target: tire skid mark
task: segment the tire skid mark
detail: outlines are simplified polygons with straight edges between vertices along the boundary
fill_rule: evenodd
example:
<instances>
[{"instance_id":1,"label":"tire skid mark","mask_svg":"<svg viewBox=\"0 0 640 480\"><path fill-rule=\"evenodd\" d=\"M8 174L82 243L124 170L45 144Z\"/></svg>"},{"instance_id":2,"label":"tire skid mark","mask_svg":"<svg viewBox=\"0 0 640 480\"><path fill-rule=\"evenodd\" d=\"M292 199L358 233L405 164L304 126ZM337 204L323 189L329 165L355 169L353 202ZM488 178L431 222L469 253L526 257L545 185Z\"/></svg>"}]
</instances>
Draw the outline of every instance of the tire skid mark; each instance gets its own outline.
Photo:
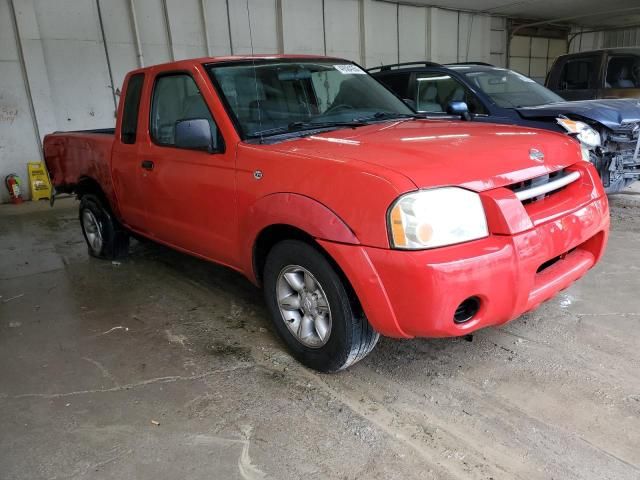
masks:
<instances>
[{"instance_id":1,"label":"tire skid mark","mask_svg":"<svg viewBox=\"0 0 640 480\"><path fill-rule=\"evenodd\" d=\"M553 461L553 457L557 455L558 445L554 442L554 438L563 437L574 440L573 449L586 445L592 455L602 455L617 462L619 466L632 469L634 473L627 478L638 478L639 467L585 438L578 433L564 429L560 426L548 422L514 404L502 395L496 394L487 399L487 392L480 389L471 382L465 382L464 386L465 402L474 405L474 410L482 412L482 420L491 426L504 428L512 434L505 439L513 442L503 446L509 448L502 452L491 443L481 444L482 452L490 457L490 464L497 466L511 464L516 456L513 449L519 441L519 433L532 428L542 437L536 449L531 448L530 433L527 434L528 442L522 445L522 458L528 458L534 455L538 458L537 465L544 465L546 474L529 471L524 478L535 478L536 474L546 479L551 473L554 477L559 470L564 480L572 478L579 480L585 477L564 461L566 456L560 456L559 460L564 462ZM419 405L422 401L419 395L409 388L399 382L370 370L366 376L377 378L384 384L391 386L392 391L399 392L406 404L403 405L402 415L406 417L410 413L427 418L430 423L449 433L457 444L465 444L464 439L470 436L469 425L460 425L444 422L411 405ZM514 471L509 471L509 479L529 467L525 464L519 463ZM365 384L362 389L363 394L371 390L371 386ZM350 384L356 384L360 381L356 377L348 379ZM477 449L476 445L464 446L464 449ZM450 387L459 388L458 382ZM563 445L564 450L570 445ZM540 448L547 450L540 453ZM517 421L508 422L509 419ZM551 439L549 433L553 434Z\"/></svg>"},{"instance_id":2,"label":"tire skid mark","mask_svg":"<svg viewBox=\"0 0 640 480\"><path fill-rule=\"evenodd\" d=\"M400 431L411 437L419 429L424 430L430 428L437 436L421 435L425 440L417 443L423 448L428 447L436 458L447 458L446 469L452 470L463 478L507 478L516 479L521 478L529 480L537 477L531 475L524 477L518 476L519 465L515 465L513 452L502 453L490 444L477 445L470 443L468 426L464 425L460 427L444 418L431 414L427 408L418 408L424 404L424 399L391 378L377 373L368 367L362 366L366 371L366 375L352 375L340 385L340 392L351 391L350 399L357 404L364 404L358 397L374 397L371 401L379 411L384 412L385 419L391 419L389 425L395 431ZM402 400L401 408L393 408L385 398L385 394L396 397ZM365 416L376 415L368 410L364 410ZM507 470L504 465L511 465L515 468ZM428 445L428 440L433 440L433 446ZM389 387L385 393L385 387L377 388L381 385ZM367 377L368 383L361 379ZM470 415L461 411L462 415Z\"/></svg>"},{"instance_id":3,"label":"tire skid mark","mask_svg":"<svg viewBox=\"0 0 640 480\"><path fill-rule=\"evenodd\" d=\"M455 445L459 439L452 437L445 440L439 439L437 445L430 446L424 441L413 438L419 431L419 427L414 425L411 429L406 422L399 423L398 419L405 415L401 412L396 412L387 408L377 401L367 402L362 400L363 396L369 395L370 390L363 390L353 387L359 382L352 382L353 376L348 383L342 383L338 388L328 383L334 379L341 380L348 375L330 376L322 376L301 367L298 372L318 385L332 397L354 412L415 452L435 470L435 476L438 480L451 479L487 478L500 478L505 472L500 469L492 472L484 455L472 455L468 453L463 456L455 454L461 449L457 447L443 448L443 445ZM445 435L449 436L447 431L442 431ZM478 466L481 471L474 472ZM374 410L366 407L376 407Z\"/></svg>"}]
</instances>

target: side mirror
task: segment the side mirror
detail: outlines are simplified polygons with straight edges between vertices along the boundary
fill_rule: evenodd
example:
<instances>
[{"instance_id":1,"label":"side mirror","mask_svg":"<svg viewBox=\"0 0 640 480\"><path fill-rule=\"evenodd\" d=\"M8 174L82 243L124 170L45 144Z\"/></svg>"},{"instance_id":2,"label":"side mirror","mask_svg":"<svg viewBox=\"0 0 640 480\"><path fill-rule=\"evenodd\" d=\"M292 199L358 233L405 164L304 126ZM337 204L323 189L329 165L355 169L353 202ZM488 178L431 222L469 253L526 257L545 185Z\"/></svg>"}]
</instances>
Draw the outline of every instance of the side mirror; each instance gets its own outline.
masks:
<instances>
[{"instance_id":1,"label":"side mirror","mask_svg":"<svg viewBox=\"0 0 640 480\"><path fill-rule=\"evenodd\" d=\"M203 118L178 120L175 125L175 146L181 148L206 150L210 152L215 150L214 140L211 131L211 127L209 121Z\"/></svg>"},{"instance_id":2,"label":"side mirror","mask_svg":"<svg viewBox=\"0 0 640 480\"><path fill-rule=\"evenodd\" d=\"M405 98L403 99L402 99L405 104L415 111L417 111L417 106L416 102L413 99Z\"/></svg>"},{"instance_id":3,"label":"side mirror","mask_svg":"<svg viewBox=\"0 0 640 480\"><path fill-rule=\"evenodd\" d=\"M446 110L449 115L456 115L460 116L465 120L470 120L471 118L469 113L469 109L467 103L463 101L451 101L447 104L447 108Z\"/></svg>"}]
</instances>

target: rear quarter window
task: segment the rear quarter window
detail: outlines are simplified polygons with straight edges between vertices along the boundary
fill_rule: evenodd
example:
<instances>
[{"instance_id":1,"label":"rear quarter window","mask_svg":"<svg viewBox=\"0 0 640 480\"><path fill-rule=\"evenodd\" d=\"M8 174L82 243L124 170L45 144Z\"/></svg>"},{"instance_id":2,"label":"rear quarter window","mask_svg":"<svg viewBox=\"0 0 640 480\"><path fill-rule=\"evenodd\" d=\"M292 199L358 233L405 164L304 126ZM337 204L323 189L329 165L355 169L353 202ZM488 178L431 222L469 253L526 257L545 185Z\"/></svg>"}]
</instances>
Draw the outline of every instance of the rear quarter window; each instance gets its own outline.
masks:
<instances>
[{"instance_id":1,"label":"rear quarter window","mask_svg":"<svg viewBox=\"0 0 640 480\"><path fill-rule=\"evenodd\" d=\"M134 144L136 140L137 127L139 110L142 88L144 81L144 74L140 73L131 76L127 85L123 111L121 130L121 142L127 144Z\"/></svg>"},{"instance_id":2,"label":"rear quarter window","mask_svg":"<svg viewBox=\"0 0 640 480\"><path fill-rule=\"evenodd\" d=\"M612 57L608 60L605 88L640 88L640 56L634 55L617 55Z\"/></svg>"}]
</instances>

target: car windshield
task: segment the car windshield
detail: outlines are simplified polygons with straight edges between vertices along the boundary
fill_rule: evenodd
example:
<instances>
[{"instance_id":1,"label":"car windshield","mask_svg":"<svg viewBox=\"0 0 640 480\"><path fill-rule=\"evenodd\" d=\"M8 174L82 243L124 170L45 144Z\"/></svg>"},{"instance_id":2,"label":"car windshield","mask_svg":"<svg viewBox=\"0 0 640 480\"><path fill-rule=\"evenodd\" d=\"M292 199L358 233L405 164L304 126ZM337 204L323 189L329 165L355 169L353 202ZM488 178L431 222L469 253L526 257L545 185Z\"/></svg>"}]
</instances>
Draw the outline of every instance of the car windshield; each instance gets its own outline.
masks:
<instances>
[{"instance_id":1,"label":"car windshield","mask_svg":"<svg viewBox=\"0 0 640 480\"><path fill-rule=\"evenodd\" d=\"M550 90L531 79L517 72L505 69L497 69L477 71L463 72L470 81L474 85L485 93L500 107L511 108L542 105L565 100Z\"/></svg>"},{"instance_id":2,"label":"car windshield","mask_svg":"<svg viewBox=\"0 0 640 480\"><path fill-rule=\"evenodd\" d=\"M357 126L369 122L411 116L416 114L393 94L356 65L340 60L314 60L308 61L259 60L254 63L208 65L208 71L233 116L243 138L253 138L325 127Z\"/></svg>"}]
</instances>

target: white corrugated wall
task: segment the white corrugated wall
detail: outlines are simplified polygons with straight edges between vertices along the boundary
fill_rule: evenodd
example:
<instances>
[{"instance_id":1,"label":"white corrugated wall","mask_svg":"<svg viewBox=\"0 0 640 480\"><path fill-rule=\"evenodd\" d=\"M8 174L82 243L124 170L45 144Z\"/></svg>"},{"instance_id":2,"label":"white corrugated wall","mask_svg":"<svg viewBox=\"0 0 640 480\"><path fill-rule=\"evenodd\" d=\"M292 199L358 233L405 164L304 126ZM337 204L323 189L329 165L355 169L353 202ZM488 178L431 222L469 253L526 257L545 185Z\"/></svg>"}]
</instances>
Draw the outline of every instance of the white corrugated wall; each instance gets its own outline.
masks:
<instances>
[{"instance_id":1,"label":"white corrugated wall","mask_svg":"<svg viewBox=\"0 0 640 480\"><path fill-rule=\"evenodd\" d=\"M532 78L538 82L544 85L546 75L557 57L567 53L567 40L563 39L517 35L512 38L509 46L510 54L510 68Z\"/></svg>"},{"instance_id":2,"label":"white corrugated wall","mask_svg":"<svg viewBox=\"0 0 640 480\"><path fill-rule=\"evenodd\" d=\"M26 184L26 162L40 159L40 139L51 131L111 127L114 123L114 98L126 72L139 66L142 59L145 65L198 56L251 53L251 38L255 53L311 53L346 57L368 67L397 61L430 60L439 62L482 61L504 64L505 51L504 19L443 9L412 6L374 0L217 0L0 0L0 179L12 172L19 174ZM0 185L0 202L9 200L5 187ZM134 25L132 12L136 15L137 30ZM136 32L141 44L137 49Z\"/></svg>"}]
</instances>

